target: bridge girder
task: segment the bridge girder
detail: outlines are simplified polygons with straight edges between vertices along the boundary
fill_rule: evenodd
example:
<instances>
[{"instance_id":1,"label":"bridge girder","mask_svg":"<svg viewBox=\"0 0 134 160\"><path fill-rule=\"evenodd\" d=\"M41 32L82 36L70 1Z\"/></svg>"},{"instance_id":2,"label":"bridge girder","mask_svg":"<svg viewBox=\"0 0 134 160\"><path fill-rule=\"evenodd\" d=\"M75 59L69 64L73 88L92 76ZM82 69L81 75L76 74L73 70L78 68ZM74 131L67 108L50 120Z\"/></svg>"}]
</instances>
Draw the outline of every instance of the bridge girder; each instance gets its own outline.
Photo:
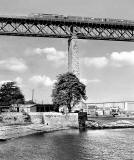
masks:
<instances>
[{"instance_id":1,"label":"bridge girder","mask_svg":"<svg viewBox=\"0 0 134 160\"><path fill-rule=\"evenodd\" d=\"M12 18L0 17L0 35L22 36L33 37L40 37L65 38L69 38L73 36L71 35L76 35L78 39L89 39L102 40L123 41L134 41L134 25L128 24L114 23L104 23L96 22L88 23L80 22L66 21L46 20L34 19L26 18L28 19L22 18Z\"/></svg>"},{"instance_id":2,"label":"bridge girder","mask_svg":"<svg viewBox=\"0 0 134 160\"><path fill-rule=\"evenodd\" d=\"M48 17L50 18L26 17L0 17L0 35L15 36L35 37L39 37L60 38L67 38L68 40L68 70L69 72L73 72L78 78L79 76L79 61L78 48L76 39L88 39L101 40L122 41L128 41L133 42L134 40L134 24L133 22L129 23L129 21L125 21L125 23L121 21L117 21L117 23L115 20L111 21L105 19L93 20L84 21L78 18L74 18L74 20L67 19L63 19L66 17L59 18L57 18L53 16Z\"/></svg>"}]
</instances>

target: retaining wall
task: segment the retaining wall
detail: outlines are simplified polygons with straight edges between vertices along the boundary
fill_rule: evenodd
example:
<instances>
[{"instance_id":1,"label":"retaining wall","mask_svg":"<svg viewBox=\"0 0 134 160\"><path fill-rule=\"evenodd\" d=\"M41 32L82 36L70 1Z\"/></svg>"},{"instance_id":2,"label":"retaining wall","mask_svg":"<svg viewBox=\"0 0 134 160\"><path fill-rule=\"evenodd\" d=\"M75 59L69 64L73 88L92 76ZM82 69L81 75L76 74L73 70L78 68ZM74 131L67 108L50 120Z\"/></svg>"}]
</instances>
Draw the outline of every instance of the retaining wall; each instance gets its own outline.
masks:
<instances>
[{"instance_id":1,"label":"retaining wall","mask_svg":"<svg viewBox=\"0 0 134 160\"><path fill-rule=\"evenodd\" d=\"M2 118L0 118L2 122L9 124L20 123L24 123L24 115L22 113L16 112L5 112L1 114L0 117Z\"/></svg>"},{"instance_id":2,"label":"retaining wall","mask_svg":"<svg viewBox=\"0 0 134 160\"><path fill-rule=\"evenodd\" d=\"M54 127L52 126L57 127L76 127L80 126L78 124L78 113L72 113L64 114L56 112L31 112L27 114L31 115L30 116L31 122L34 124L43 124L47 126ZM25 123L24 119L24 115L23 114L19 112L20 113L16 112L8 112L10 113L6 112L8 113L2 113L1 118L2 116L2 121L7 124L8 124Z\"/></svg>"},{"instance_id":3,"label":"retaining wall","mask_svg":"<svg viewBox=\"0 0 134 160\"><path fill-rule=\"evenodd\" d=\"M34 123L38 123L36 124L44 123L42 124L47 125L51 127L55 126L64 127L76 127L80 126L78 124L78 115L77 113L73 113L65 114L54 112L38 112L34 113L29 113L29 114L31 118L31 122Z\"/></svg>"}]
</instances>

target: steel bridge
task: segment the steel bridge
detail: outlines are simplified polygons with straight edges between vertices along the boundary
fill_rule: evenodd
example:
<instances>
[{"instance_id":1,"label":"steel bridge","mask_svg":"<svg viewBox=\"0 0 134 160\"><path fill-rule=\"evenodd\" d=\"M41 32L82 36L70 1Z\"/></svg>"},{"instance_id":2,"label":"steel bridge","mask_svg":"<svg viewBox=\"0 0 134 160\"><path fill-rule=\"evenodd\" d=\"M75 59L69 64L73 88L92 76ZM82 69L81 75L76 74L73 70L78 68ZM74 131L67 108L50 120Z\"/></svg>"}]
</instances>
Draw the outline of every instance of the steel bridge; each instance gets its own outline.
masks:
<instances>
[{"instance_id":1,"label":"steel bridge","mask_svg":"<svg viewBox=\"0 0 134 160\"><path fill-rule=\"evenodd\" d=\"M41 14L30 14L32 15L19 17L0 16L0 35L22 36L33 37L42 37L61 38L65 38L69 39L68 44L68 49L70 53L68 56L69 60L68 61L69 71L78 71L78 51L76 42L73 42L73 40L80 39L89 39L102 40L123 41L134 41L134 22L132 21L115 19L95 18L80 17L68 16L59 15Z\"/></svg>"},{"instance_id":2,"label":"steel bridge","mask_svg":"<svg viewBox=\"0 0 134 160\"><path fill-rule=\"evenodd\" d=\"M75 34L76 35L78 39L87 39L104 40L125 41L134 41L134 22L130 21L114 19L87 18L79 17L68 16L68 17L57 15L58 16L44 14L44 16L36 15L17 17L11 17L1 16L0 19L0 35L24 36L41 37L63 38L69 38L73 35Z\"/></svg>"}]
</instances>

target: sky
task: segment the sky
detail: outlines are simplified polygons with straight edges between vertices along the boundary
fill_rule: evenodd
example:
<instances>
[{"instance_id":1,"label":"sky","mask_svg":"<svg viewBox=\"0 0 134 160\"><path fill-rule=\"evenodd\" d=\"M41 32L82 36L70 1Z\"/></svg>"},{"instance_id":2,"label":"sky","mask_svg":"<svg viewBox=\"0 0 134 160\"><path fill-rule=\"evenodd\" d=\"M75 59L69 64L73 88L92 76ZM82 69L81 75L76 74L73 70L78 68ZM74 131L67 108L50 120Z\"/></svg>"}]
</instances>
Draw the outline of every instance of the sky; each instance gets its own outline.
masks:
<instances>
[{"instance_id":1,"label":"sky","mask_svg":"<svg viewBox=\"0 0 134 160\"><path fill-rule=\"evenodd\" d=\"M32 91L34 88L34 100L39 103L51 103L51 96L53 85L58 74L67 72L67 39L41 38L18 37L6 36L0 36L0 85L8 81L16 81L25 96L26 100L31 99L32 95ZM78 40L78 44L80 61L80 78L82 82L86 84L87 102L121 101L124 100L134 100L134 42L116 42L112 41L90 40ZM11 0L13 1L5 0L0 0L0 15L28 15L32 13L60 14L64 15L81 16L100 18L117 18L121 19L134 20L134 0Z\"/></svg>"}]
</instances>

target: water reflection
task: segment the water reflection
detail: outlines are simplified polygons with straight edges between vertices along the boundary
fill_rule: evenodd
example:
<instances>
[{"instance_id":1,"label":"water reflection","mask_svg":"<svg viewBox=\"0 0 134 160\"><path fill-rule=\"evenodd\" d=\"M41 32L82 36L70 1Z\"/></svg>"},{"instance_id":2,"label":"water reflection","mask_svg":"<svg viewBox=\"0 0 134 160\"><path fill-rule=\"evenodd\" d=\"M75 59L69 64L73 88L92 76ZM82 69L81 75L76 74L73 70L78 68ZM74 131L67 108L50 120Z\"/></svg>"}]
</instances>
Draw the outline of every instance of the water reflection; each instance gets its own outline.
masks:
<instances>
[{"instance_id":1,"label":"water reflection","mask_svg":"<svg viewBox=\"0 0 134 160\"><path fill-rule=\"evenodd\" d=\"M47 133L40 135L29 136L22 138L16 139L9 141L0 143L0 159L3 160L39 160L89 160L87 159L94 160L112 160L133 159L134 155L134 129L121 129L119 130L88 130L84 132L83 131L75 130L69 130L59 131L51 133Z\"/></svg>"}]
</instances>

